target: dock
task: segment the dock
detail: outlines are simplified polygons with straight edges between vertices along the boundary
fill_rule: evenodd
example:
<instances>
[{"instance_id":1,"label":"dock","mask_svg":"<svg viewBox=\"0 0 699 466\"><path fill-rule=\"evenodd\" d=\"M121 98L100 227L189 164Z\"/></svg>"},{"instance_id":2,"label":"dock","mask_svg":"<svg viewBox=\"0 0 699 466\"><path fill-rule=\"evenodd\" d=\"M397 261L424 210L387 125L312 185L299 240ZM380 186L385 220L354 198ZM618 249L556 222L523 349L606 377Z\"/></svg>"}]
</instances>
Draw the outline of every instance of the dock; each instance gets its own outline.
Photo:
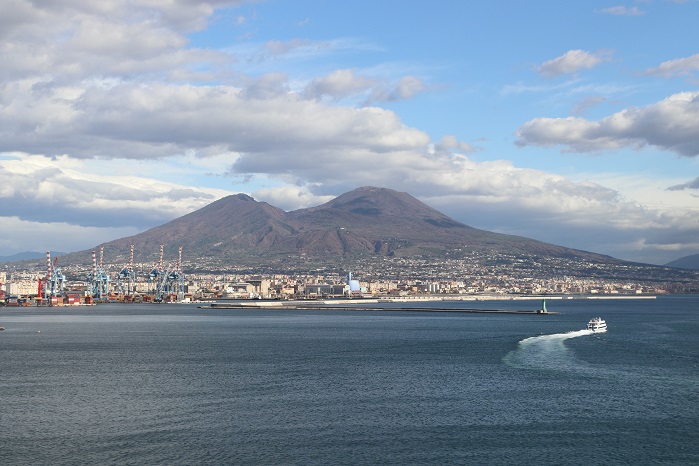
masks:
<instances>
[{"instance_id":1,"label":"dock","mask_svg":"<svg viewBox=\"0 0 699 466\"><path fill-rule=\"evenodd\" d=\"M482 313L515 314L557 315L557 312L551 312L544 309L530 310L491 309L464 307L444 307L435 302L435 306L414 306L394 305L400 303L374 301L369 302L362 300L328 300L324 301L253 301L221 303L217 302L198 307L209 309L248 309L271 310L335 310L358 311L380 311L403 312L439 312L462 313Z\"/></svg>"}]
</instances>

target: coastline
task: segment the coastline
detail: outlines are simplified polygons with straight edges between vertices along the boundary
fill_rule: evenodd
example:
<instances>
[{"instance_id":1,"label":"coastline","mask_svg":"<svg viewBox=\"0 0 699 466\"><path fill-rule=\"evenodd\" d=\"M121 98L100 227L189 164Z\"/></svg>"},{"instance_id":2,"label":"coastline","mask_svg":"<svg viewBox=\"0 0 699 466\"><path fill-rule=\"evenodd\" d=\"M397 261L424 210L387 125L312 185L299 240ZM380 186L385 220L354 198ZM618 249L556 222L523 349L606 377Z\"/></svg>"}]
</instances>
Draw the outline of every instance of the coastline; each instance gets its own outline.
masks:
<instances>
[{"instance_id":1,"label":"coastline","mask_svg":"<svg viewBox=\"0 0 699 466\"><path fill-rule=\"evenodd\" d=\"M657 299L655 295L631 296L591 296L587 295L575 296L560 295L552 296L516 296L504 297L500 295L480 295L478 296L442 297L434 296L405 296L401 297L320 299L304 300L245 300L215 301L199 307L205 309L246 309L289 310L345 310L390 311L438 312L483 313L554 315L559 313L542 309L487 309L471 307L441 307L436 303L443 302L456 303L460 302L495 301L585 300L589 299L600 300L608 299L615 300ZM400 304L416 304L418 303L431 303L431 306L400 306Z\"/></svg>"}]
</instances>

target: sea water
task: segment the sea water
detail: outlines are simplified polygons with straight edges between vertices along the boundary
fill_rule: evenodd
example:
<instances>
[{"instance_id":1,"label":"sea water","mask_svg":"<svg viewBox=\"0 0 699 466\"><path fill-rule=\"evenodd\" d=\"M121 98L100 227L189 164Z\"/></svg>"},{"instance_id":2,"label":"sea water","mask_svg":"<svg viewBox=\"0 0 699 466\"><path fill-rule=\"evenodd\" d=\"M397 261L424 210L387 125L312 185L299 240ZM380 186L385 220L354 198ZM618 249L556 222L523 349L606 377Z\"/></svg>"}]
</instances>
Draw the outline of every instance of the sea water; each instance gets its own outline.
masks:
<instances>
[{"instance_id":1,"label":"sea water","mask_svg":"<svg viewBox=\"0 0 699 466\"><path fill-rule=\"evenodd\" d=\"M594 464L699 464L699 297L660 297L654 300L548 300L547 307L559 315L477 314L360 310L288 311L199 309L194 305L103 305L75 308L0 308L0 388L0 464ZM489 301L465 306L498 309L536 309L539 303L520 301ZM610 327L606 334L584 331L588 319L601 315ZM439 303L439 307L465 307L463 303Z\"/></svg>"}]
</instances>

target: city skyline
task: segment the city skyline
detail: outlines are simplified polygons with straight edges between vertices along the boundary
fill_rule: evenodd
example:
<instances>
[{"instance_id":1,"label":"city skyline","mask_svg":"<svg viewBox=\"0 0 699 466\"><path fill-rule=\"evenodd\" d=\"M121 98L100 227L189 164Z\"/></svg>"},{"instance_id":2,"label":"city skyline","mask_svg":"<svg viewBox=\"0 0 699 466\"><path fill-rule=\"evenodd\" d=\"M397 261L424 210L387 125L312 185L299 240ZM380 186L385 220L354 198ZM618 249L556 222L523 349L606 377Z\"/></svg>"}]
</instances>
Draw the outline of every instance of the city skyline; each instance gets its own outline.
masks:
<instances>
[{"instance_id":1,"label":"city skyline","mask_svg":"<svg viewBox=\"0 0 699 466\"><path fill-rule=\"evenodd\" d=\"M289 211L320 204L356 187L370 185L404 191L466 225L641 262L661 264L699 251L699 59L693 22L699 12L697 1L485 2L398 2L256 1L150 1L115 2L57 1L45 6L20 0L0 5L0 57L4 65L0 73L0 219L3 223L0 256L31 250L82 250L165 223L227 195L242 192Z\"/></svg>"}]
</instances>

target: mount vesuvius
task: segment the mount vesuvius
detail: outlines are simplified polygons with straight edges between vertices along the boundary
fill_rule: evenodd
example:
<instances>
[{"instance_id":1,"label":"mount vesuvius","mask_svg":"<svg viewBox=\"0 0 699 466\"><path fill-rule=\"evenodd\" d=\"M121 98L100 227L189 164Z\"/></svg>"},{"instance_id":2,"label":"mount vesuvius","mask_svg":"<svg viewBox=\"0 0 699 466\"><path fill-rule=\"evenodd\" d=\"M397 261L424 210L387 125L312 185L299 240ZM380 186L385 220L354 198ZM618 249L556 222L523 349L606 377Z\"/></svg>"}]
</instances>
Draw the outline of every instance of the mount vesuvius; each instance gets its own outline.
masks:
<instances>
[{"instance_id":1,"label":"mount vesuvius","mask_svg":"<svg viewBox=\"0 0 699 466\"><path fill-rule=\"evenodd\" d=\"M404 258L417 257L435 259L464 257L475 252L496 252L507 254L590 260L594 262L623 262L607 256L545 243L522 237L496 233L474 228L454 220L406 193L385 188L360 187L319 206L287 212L244 194L227 196L200 209L142 233L105 244L105 255L127 258L130 245L135 245L136 261L156 260L160 244L166 244L166 254L171 258L179 245L183 245L187 259L214 258L249 265L292 260L303 256L304 260L347 260L358 257L381 256Z\"/></svg>"}]
</instances>

